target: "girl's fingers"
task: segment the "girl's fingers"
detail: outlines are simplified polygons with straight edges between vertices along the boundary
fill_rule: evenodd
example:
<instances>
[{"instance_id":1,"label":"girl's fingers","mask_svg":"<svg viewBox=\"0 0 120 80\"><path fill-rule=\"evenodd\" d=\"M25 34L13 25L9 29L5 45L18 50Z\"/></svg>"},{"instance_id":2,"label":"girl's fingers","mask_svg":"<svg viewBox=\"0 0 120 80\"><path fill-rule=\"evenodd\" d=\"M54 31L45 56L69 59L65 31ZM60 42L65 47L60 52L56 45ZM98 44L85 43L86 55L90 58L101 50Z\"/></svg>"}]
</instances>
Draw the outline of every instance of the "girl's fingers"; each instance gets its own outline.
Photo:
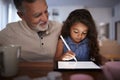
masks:
<instances>
[{"instance_id":1,"label":"girl's fingers","mask_svg":"<svg viewBox=\"0 0 120 80\"><path fill-rule=\"evenodd\" d=\"M70 54L66 55L61 59L64 60L70 60L74 58L74 56Z\"/></svg>"}]
</instances>

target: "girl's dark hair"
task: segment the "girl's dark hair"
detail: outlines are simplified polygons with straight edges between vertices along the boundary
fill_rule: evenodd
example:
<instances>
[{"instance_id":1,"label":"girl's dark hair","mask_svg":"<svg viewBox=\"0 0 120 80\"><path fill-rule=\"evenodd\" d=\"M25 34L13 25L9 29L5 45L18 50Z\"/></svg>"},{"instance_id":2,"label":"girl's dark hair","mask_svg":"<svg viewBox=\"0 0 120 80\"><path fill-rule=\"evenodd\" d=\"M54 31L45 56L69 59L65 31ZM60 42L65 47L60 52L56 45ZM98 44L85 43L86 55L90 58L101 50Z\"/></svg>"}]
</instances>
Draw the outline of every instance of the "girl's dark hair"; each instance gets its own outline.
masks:
<instances>
[{"instance_id":1,"label":"girl's dark hair","mask_svg":"<svg viewBox=\"0 0 120 80\"><path fill-rule=\"evenodd\" d=\"M75 24L76 23L81 23L87 26L88 28L88 32L87 37L89 41L90 54L90 58L95 58L96 63L102 64L101 63L101 57L99 53L99 47L97 37L98 34L97 33L96 26L91 14L90 13L88 10L84 9L77 9L73 11L72 11L69 15L65 22L64 23L62 28L61 35L63 35L64 38L70 36L70 30L71 26Z\"/></svg>"},{"instance_id":2,"label":"girl's dark hair","mask_svg":"<svg viewBox=\"0 0 120 80\"><path fill-rule=\"evenodd\" d=\"M32 3L36 1L37 0L13 0L15 6L17 10L21 10L22 8L22 3L25 2Z\"/></svg>"}]
</instances>

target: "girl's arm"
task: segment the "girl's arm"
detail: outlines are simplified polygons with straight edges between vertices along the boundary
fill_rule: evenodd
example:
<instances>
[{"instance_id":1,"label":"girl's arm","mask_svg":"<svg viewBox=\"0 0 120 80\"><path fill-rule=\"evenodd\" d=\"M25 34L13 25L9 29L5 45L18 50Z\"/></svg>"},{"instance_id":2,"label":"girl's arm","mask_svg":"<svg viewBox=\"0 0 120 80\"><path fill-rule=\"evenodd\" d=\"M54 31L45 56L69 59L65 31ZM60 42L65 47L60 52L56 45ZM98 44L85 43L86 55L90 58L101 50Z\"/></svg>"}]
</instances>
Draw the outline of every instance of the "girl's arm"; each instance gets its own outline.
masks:
<instances>
[{"instance_id":1,"label":"girl's arm","mask_svg":"<svg viewBox=\"0 0 120 80\"><path fill-rule=\"evenodd\" d=\"M64 45L61 39L59 39L57 45L56 51L54 59L55 61L62 60L63 50L63 45Z\"/></svg>"},{"instance_id":2,"label":"girl's arm","mask_svg":"<svg viewBox=\"0 0 120 80\"><path fill-rule=\"evenodd\" d=\"M56 51L54 59L55 61L64 60L70 60L74 58L75 54L71 51L68 50L66 53L63 53L63 48L64 44L62 40L60 39L59 38Z\"/></svg>"}]
</instances>

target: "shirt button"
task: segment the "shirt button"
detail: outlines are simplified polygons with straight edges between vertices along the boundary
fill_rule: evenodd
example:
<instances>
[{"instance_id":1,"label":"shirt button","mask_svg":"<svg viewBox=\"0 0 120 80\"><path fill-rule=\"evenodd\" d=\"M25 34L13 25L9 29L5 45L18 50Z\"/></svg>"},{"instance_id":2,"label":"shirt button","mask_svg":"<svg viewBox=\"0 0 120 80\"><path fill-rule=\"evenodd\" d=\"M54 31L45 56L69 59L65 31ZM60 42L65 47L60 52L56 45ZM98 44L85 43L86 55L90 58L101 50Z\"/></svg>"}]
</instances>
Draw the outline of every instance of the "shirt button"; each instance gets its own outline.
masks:
<instances>
[{"instance_id":1,"label":"shirt button","mask_svg":"<svg viewBox=\"0 0 120 80\"><path fill-rule=\"evenodd\" d=\"M41 44L44 45L44 43Z\"/></svg>"},{"instance_id":2,"label":"shirt button","mask_svg":"<svg viewBox=\"0 0 120 80\"><path fill-rule=\"evenodd\" d=\"M43 37L40 38L43 39Z\"/></svg>"}]
</instances>

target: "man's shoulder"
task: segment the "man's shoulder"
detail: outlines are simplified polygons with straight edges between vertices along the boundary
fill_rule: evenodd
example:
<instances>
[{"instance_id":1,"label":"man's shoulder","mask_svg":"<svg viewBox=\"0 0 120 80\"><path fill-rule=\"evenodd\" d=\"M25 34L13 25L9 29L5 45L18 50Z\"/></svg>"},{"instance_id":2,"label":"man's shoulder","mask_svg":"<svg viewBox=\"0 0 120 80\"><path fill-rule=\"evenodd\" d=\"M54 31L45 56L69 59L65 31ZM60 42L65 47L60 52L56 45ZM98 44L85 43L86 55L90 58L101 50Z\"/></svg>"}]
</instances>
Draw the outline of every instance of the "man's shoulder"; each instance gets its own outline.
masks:
<instances>
[{"instance_id":1,"label":"man's shoulder","mask_svg":"<svg viewBox=\"0 0 120 80\"><path fill-rule=\"evenodd\" d=\"M62 27L62 23L61 23L57 21L55 21L49 20L49 25L57 27Z\"/></svg>"},{"instance_id":2,"label":"man's shoulder","mask_svg":"<svg viewBox=\"0 0 120 80\"><path fill-rule=\"evenodd\" d=\"M49 26L50 32L55 33L55 34L60 33L60 32L62 28L62 23L55 21L49 21Z\"/></svg>"},{"instance_id":3,"label":"man's shoulder","mask_svg":"<svg viewBox=\"0 0 120 80\"><path fill-rule=\"evenodd\" d=\"M7 26L12 26L17 25L21 22L23 21L18 21L16 22L12 22L7 24Z\"/></svg>"},{"instance_id":4,"label":"man's shoulder","mask_svg":"<svg viewBox=\"0 0 120 80\"><path fill-rule=\"evenodd\" d=\"M4 29L0 31L4 33L11 32L14 30L17 30L19 27L19 22L22 22L21 21L15 22L8 23Z\"/></svg>"}]
</instances>

